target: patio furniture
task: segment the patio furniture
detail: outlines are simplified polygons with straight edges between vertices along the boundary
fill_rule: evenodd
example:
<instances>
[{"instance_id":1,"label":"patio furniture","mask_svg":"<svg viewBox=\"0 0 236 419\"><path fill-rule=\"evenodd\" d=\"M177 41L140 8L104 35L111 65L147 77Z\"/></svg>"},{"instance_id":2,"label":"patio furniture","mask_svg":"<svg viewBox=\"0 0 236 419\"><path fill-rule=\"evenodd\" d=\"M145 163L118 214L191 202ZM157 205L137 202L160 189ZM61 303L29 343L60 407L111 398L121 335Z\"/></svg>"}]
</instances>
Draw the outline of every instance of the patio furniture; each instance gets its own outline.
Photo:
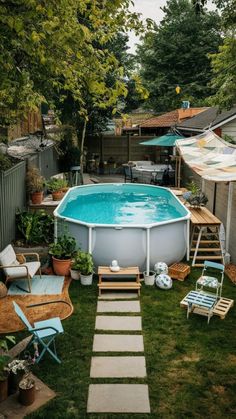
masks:
<instances>
[{"instance_id":1,"label":"patio furniture","mask_svg":"<svg viewBox=\"0 0 236 419\"><path fill-rule=\"evenodd\" d=\"M12 245L8 245L0 254L0 268L2 268L5 274L6 278L6 285L9 280L13 280L21 278L27 279L28 283L29 292L31 292L31 280L38 270L41 278L41 267L39 259L39 255L36 253L27 253L19 255L15 253L14 249L13 249ZM26 262L20 263L16 258L23 255L26 259L27 256L32 256L36 257L36 261Z\"/></svg>"},{"instance_id":2,"label":"patio furniture","mask_svg":"<svg viewBox=\"0 0 236 419\"><path fill-rule=\"evenodd\" d=\"M207 316L207 321L209 325L210 318L213 316L213 310L217 302L217 297L213 295L210 295L201 291L190 291L184 299L187 304L187 318L189 318L189 314L194 313L202 315Z\"/></svg>"},{"instance_id":3,"label":"patio furniture","mask_svg":"<svg viewBox=\"0 0 236 419\"><path fill-rule=\"evenodd\" d=\"M209 261L205 261L204 264L201 277L196 281L196 291L203 291L205 287L215 291L216 295L217 298L221 297L224 277L224 265L217 263ZM221 276L219 280L214 276L209 276L209 271L213 272L211 271L218 272L220 271Z\"/></svg>"},{"instance_id":4,"label":"patio furniture","mask_svg":"<svg viewBox=\"0 0 236 419\"><path fill-rule=\"evenodd\" d=\"M111 271L110 267L104 266L99 266L98 268L99 284L98 282L99 292L99 296L101 295L101 291L106 289L111 290L137 290L140 296L140 290L141 286L140 281L140 273L138 267L134 267L120 268L118 272ZM130 280L130 277L133 277L133 281ZM125 279L129 277L129 282Z\"/></svg>"},{"instance_id":5,"label":"patio furniture","mask_svg":"<svg viewBox=\"0 0 236 419\"><path fill-rule=\"evenodd\" d=\"M124 171L124 179L125 183L128 181L132 182L132 183L137 181L137 176L134 176L133 174L132 167L129 165L123 165Z\"/></svg>"},{"instance_id":6,"label":"patio furniture","mask_svg":"<svg viewBox=\"0 0 236 419\"><path fill-rule=\"evenodd\" d=\"M58 317L53 318L46 320L35 322L33 328L24 313L19 306L14 300L13 302L14 308L16 313L32 335L32 337L28 345L28 346L32 344L36 345L40 344L42 346L42 350L39 356L35 360L36 364L40 362L46 352L48 352L56 362L61 363L61 361L58 357L56 352L55 339L57 335L64 333L64 330L60 318ZM49 347L52 345L52 349Z\"/></svg>"}]
</instances>

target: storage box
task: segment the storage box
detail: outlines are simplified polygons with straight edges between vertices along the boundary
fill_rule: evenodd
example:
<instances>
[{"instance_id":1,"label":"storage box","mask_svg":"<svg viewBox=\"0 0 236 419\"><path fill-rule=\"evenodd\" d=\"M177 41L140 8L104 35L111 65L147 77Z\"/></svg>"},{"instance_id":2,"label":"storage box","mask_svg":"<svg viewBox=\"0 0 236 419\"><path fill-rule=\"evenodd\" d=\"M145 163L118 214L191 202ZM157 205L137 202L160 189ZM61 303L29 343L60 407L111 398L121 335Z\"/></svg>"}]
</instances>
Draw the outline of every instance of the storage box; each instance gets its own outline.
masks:
<instances>
[{"instance_id":1,"label":"storage box","mask_svg":"<svg viewBox=\"0 0 236 419\"><path fill-rule=\"evenodd\" d=\"M168 269L168 274L172 279L176 279L180 281L184 281L187 276L190 272L190 266L186 264L180 263L173 263Z\"/></svg>"}]
</instances>

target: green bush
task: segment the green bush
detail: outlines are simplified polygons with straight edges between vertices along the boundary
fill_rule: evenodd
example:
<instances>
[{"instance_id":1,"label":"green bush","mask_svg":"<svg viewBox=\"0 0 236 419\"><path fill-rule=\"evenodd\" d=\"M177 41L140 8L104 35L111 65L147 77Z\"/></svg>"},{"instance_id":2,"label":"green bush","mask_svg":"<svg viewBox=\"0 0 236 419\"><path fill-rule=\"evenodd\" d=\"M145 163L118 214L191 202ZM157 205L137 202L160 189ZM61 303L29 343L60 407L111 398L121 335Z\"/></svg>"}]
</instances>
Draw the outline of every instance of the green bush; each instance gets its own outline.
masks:
<instances>
[{"instance_id":1,"label":"green bush","mask_svg":"<svg viewBox=\"0 0 236 419\"><path fill-rule=\"evenodd\" d=\"M17 231L21 236L27 244L31 244L34 245L38 244L49 243L53 241L54 233L54 220L52 216L47 214L43 209L38 211L32 212L25 211L16 213L16 219Z\"/></svg>"},{"instance_id":2,"label":"green bush","mask_svg":"<svg viewBox=\"0 0 236 419\"><path fill-rule=\"evenodd\" d=\"M3 154L0 151L0 171L5 171L9 169L13 166L13 162L12 161L7 155Z\"/></svg>"}]
</instances>

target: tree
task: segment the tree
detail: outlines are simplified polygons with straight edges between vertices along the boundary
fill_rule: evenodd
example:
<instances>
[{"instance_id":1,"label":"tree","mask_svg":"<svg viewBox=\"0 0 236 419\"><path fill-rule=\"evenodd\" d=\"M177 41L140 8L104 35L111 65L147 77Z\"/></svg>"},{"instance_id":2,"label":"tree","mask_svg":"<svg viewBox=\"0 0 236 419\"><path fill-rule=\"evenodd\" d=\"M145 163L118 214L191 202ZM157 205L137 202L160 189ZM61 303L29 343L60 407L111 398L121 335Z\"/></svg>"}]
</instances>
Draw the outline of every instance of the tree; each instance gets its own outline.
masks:
<instances>
[{"instance_id":1,"label":"tree","mask_svg":"<svg viewBox=\"0 0 236 419\"><path fill-rule=\"evenodd\" d=\"M138 55L140 59L141 69L141 75L144 84L150 92L150 97L148 101L149 106L153 108L157 111L164 111L179 107L182 100L189 100L193 105L198 106L202 105L205 99L212 91L208 85L212 74L208 54L216 52L221 42L220 31L220 19L217 13L213 12L209 12L200 16L196 15L191 2L187 0L169 0L163 10L165 14L164 18L158 27L156 25L154 31L149 31L145 37L142 44L138 50ZM178 84L181 88L179 96L176 94L175 89Z\"/></svg>"},{"instance_id":2,"label":"tree","mask_svg":"<svg viewBox=\"0 0 236 419\"><path fill-rule=\"evenodd\" d=\"M112 2L105 0L50 0L46 1L26 0L2 0L0 6L0 34L1 38L0 57L1 70L0 79L0 97L2 122L6 122L21 115L28 109L33 109L43 101L61 110L61 114L77 126L77 121L83 119L83 128L79 131L81 143L81 155L82 152L87 123L91 115L90 108L104 110L115 106L118 98L127 93L123 77L123 70L117 58L107 46L112 39L116 37L121 28L139 30L143 27L137 15L128 11L130 0L116 0Z\"/></svg>"}]
</instances>

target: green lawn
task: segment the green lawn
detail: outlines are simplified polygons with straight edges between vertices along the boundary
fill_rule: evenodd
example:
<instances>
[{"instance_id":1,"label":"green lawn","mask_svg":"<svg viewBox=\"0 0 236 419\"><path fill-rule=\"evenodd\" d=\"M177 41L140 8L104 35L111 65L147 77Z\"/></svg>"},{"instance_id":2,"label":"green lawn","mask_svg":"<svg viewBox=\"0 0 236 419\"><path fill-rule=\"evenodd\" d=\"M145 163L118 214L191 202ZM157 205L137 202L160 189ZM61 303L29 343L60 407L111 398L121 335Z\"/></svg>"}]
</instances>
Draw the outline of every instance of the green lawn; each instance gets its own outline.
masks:
<instances>
[{"instance_id":1,"label":"green lawn","mask_svg":"<svg viewBox=\"0 0 236 419\"><path fill-rule=\"evenodd\" d=\"M194 269L191 277L184 282L175 281L172 289L168 291L163 291L153 287L142 287L141 294L141 303L145 352L147 367L147 379L125 379L121 380L97 379L90 380L89 376L95 320L97 296L97 282L91 287L81 287L80 282L73 282L70 288L70 293L74 308L74 314L64 322L65 334L58 339L58 352L63 362L59 366L48 358L35 367L35 374L57 392L58 396L43 408L32 414L27 418L100 418L104 419L117 418L230 418L236 417L236 336L235 332L236 314L234 306L224 320L214 316L208 326L206 317L192 314L189 320L186 319L186 310L180 308L179 303L189 290L194 289L196 279L199 275L199 270ZM152 414L132 414L128 415L120 414L86 414L88 387L90 382L97 383L101 382L148 383ZM236 287L226 278L223 289L223 296L236 300Z\"/></svg>"}]
</instances>

